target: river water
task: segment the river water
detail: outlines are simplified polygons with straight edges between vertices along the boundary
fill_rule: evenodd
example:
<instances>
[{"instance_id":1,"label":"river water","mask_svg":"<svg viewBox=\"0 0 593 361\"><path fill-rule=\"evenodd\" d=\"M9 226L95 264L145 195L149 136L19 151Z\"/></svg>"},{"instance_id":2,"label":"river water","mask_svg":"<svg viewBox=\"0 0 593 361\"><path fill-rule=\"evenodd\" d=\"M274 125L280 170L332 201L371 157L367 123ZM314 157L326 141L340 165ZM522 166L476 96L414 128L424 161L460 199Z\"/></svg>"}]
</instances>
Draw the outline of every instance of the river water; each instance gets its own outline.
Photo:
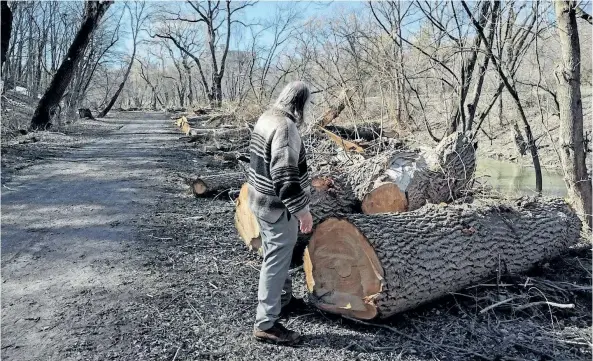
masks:
<instances>
[{"instance_id":1,"label":"river water","mask_svg":"<svg viewBox=\"0 0 593 361\"><path fill-rule=\"evenodd\" d=\"M533 167L526 166L515 163L487 158L479 158L477 163L476 176L479 182L485 184L506 195L536 195L535 188L535 173ZM542 193L544 196L563 197L568 193L564 181L562 172L557 169L542 169L543 186Z\"/></svg>"}]
</instances>

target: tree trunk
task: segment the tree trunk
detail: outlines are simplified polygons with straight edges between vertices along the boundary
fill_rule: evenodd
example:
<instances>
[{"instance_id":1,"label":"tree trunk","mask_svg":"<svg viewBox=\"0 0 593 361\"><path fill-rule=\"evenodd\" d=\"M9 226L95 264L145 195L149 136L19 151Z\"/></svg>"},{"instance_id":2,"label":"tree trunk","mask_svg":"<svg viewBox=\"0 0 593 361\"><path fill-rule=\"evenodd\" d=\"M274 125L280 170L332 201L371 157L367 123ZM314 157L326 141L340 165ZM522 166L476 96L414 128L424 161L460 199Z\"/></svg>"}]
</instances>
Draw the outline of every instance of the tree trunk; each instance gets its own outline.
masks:
<instances>
[{"instance_id":1,"label":"tree trunk","mask_svg":"<svg viewBox=\"0 0 593 361\"><path fill-rule=\"evenodd\" d=\"M190 187L193 195L197 198L209 196L215 196L227 192L232 189L239 189L246 180L246 175L242 172L238 172L234 173L226 173L201 177L187 181Z\"/></svg>"},{"instance_id":2,"label":"tree trunk","mask_svg":"<svg viewBox=\"0 0 593 361\"><path fill-rule=\"evenodd\" d=\"M191 73L191 69L188 64L186 58L184 58L182 63L187 74L188 80L188 95L189 107L192 107L194 103L193 86L192 76Z\"/></svg>"},{"instance_id":3,"label":"tree trunk","mask_svg":"<svg viewBox=\"0 0 593 361\"><path fill-rule=\"evenodd\" d=\"M556 75L558 82L558 96L560 112L561 156L569 200L579 214L585 221L590 229L592 226L592 183L587 171L585 142L583 138L583 119L582 100L580 88L580 66L581 62L580 45L574 3L567 1L555 1L555 7L558 29L562 52L562 63L558 65Z\"/></svg>"},{"instance_id":4,"label":"tree trunk","mask_svg":"<svg viewBox=\"0 0 593 361\"><path fill-rule=\"evenodd\" d=\"M128 78L135 59L136 45L134 45L132 56L129 64L124 75L124 77L118 88L107 105L105 109L98 114L98 117L105 117L114 105L123 89Z\"/></svg>"},{"instance_id":5,"label":"tree trunk","mask_svg":"<svg viewBox=\"0 0 593 361\"><path fill-rule=\"evenodd\" d=\"M475 146L470 137L461 133L453 133L442 140L434 151L418 153L407 150L392 150L381 153L376 156L350 166L347 171L350 182L353 186L355 195L362 201L362 209L364 213L369 214L389 212L401 212L418 209L427 203L450 202L460 197L473 177L475 169Z\"/></svg>"},{"instance_id":6,"label":"tree trunk","mask_svg":"<svg viewBox=\"0 0 593 361\"><path fill-rule=\"evenodd\" d=\"M340 114L350 102L351 98L354 93L354 89L348 88L343 91L339 96L335 104L331 105L329 110L325 112L318 122L319 125L324 126L328 125L340 115Z\"/></svg>"},{"instance_id":7,"label":"tree trunk","mask_svg":"<svg viewBox=\"0 0 593 361\"><path fill-rule=\"evenodd\" d=\"M77 33L67 53L65 58L58 69L51 82L38 104L30 124L31 128L40 130L47 129L51 126L51 118L63 95L71 80L75 67L80 60L91 37L101 18L113 1L95 2L85 2L85 14L82 24Z\"/></svg>"},{"instance_id":8,"label":"tree trunk","mask_svg":"<svg viewBox=\"0 0 593 361\"><path fill-rule=\"evenodd\" d=\"M327 218L336 216L343 213L351 213L357 211L359 207L358 201L353 195L352 190L344 177L340 175L313 176L312 178L310 210L313 220L314 227ZM246 183L242 188L236 203L235 224L239 234L247 246L253 250L259 250L261 243L261 239L259 233L259 227L253 214L248 205L248 188ZM299 242L303 251L310 235L299 234Z\"/></svg>"},{"instance_id":9,"label":"tree trunk","mask_svg":"<svg viewBox=\"0 0 593 361\"><path fill-rule=\"evenodd\" d=\"M448 128L447 135L451 135L459 130L464 131L466 130L465 105L475 66L483 39L480 37L474 37L473 43L469 47L471 50L469 58L462 63L460 75L459 77L461 81L458 97L458 103L450 119ZM481 4L480 14L476 25L484 28L488 20L488 13L490 9L490 2L486 1ZM458 128L461 120L462 129Z\"/></svg>"},{"instance_id":10,"label":"tree trunk","mask_svg":"<svg viewBox=\"0 0 593 361\"><path fill-rule=\"evenodd\" d=\"M10 39L11 35L13 14L11 10L6 1L0 1L1 9L1 23L0 27L1 37L0 43L1 47L1 65L3 66L6 59L6 55L9 48Z\"/></svg>"},{"instance_id":11,"label":"tree trunk","mask_svg":"<svg viewBox=\"0 0 593 361\"><path fill-rule=\"evenodd\" d=\"M506 204L456 205L430 205L420 210L408 213L367 215L351 214L341 219L331 218L317 226L305 252L304 265L307 285L313 302L319 309L360 319L385 318L475 284L504 269L509 272L524 272L538 262L556 256L578 242L580 231L580 220L562 200L554 199L547 201L526 200Z\"/></svg>"},{"instance_id":12,"label":"tree trunk","mask_svg":"<svg viewBox=\"0 0 593 361\"><path fill-rule=\"evenodd\" d=\"M222 104L222 77L216 76L213 77L212 89L210 94L208 94L208 97L210 101L210 106L214 108L220 108Z\"/></svg>"}]
</instances>

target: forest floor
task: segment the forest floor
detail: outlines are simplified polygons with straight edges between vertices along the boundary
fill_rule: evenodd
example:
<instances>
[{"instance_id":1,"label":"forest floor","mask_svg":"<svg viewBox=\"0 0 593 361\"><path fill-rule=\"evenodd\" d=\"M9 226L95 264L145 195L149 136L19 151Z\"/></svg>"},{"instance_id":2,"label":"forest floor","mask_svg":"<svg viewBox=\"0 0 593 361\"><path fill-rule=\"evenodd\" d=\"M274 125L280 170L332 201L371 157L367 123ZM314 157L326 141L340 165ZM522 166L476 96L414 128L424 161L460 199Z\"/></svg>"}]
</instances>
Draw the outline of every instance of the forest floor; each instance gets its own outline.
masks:
<instances>
[{"instance_id":1,"label":"forest floor","mask_svg":"<svg viewBox=\"0 0 593 361\"><path fill-rule=\"evenodd\" d=\"M179 140L181 135L165 113L128 113L96 121L85 121L56 133L34 133L15 137L2 145L2 328L1 357L5 360L392 360L591 360L591 254L589 244L538 266L525 275L502 276L377 324L363 324L320 312L305 306L293 310L286 324L305 335L298 347L280 347L253 342L251 336L256 300L260 258L247 250L236 234L233 223L234 204L229 198L194 199L179 175L226 172L234 166L200 155L191 144ZM544 300L574 304L574 308L563 309L535 304L520 311L510 307L516 300L526 304ZM302 275L296 271L297 294L303 295ZM36 136L37 141L24 141Z\"/></svg>"}]
</instances>

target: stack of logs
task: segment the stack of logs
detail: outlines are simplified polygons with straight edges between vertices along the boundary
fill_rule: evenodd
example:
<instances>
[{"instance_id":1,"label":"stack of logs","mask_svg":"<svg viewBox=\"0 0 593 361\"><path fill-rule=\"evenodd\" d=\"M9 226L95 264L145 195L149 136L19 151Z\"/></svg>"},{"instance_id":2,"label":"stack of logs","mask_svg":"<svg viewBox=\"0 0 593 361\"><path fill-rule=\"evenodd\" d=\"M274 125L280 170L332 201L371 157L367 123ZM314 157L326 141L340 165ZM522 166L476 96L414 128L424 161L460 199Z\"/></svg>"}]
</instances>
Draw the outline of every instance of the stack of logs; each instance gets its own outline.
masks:
<instances>
[{"instance_id":1,"label":"stack of logs","mask_svg":"<svg viewBox=\"0 0 593 361\"><path fill-rule=\"evenodd\" d=\"M385 318L456 291L489 277L503 264L508 272L525 271L539 261L556 256L578 241L581 224L577 216L564 201L556 199L526 199L498 201L464 199L472 184L476 163L476 143L465 133L456 133L444 138L432 151L412 149L395 140L386 139L383 130L369 125L370 130L330 126L324 115L321 130L315 136L331 133L330 137L340 149L330 168L322 168L316 160L310 164L313 171L310 207L314 222L314 231L309 235L299 234L309 299L319 309L359 319ZM196 179L190 183L196 196L220 193L225 190L241 188L236 201L235 224L240 237L251 250L260 250L261 240L258 224L247 203L248 193L245 173L240 172ZM378 139L387 146L380 152L365 150L364 144ZM178 124L183 130L183 120Z\"/></svg>"}]
</instances>

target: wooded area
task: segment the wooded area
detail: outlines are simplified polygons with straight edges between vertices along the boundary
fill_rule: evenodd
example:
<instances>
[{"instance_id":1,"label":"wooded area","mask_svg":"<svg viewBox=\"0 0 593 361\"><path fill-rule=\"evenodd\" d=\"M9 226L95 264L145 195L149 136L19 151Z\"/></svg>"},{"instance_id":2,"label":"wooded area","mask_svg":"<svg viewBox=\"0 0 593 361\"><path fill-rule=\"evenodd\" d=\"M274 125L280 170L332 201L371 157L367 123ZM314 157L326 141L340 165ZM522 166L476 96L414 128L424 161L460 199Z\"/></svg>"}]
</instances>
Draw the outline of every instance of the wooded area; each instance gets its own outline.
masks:
<instances>
[{"instance_id":1,"label":"wooded area","mask_svg":"<svg viewBox=\"0 0 593 361\"><path fill-rule=\"evenodd\" d=\"M332 2L188 1L1 1L2 172L15 177L14 183L2 183L8 207L2 252L9 317L3 316L3 355L15 359L31 357L189 360L207 358L238 360L258 358L419 360L578 359L591 356L591 298L592 156L593 74L591 2L494 0L456 1L433 0ZM300 130L310 170L313 233L299 234L292 261L293 293L303 303L282 312L292 316L291 327L307 330L306 347L286 351L247 344L245 331L252 321L262 245L259 225L248 204L249 145L254 124L286 84L299 79L312 91ZM498 178L486 170L502 168Z\"/></svg>"},{"instance_id":2,"label":"wooded area","mask_svg":"<svg viewBox=\"0 0 593 361\"><path fill-rule=\"evenodd\" d=\"M300 79L310 83L314 96L307 142L315 176L312 208L316 226L335 216L360 212L367 215L415 211L429 204L448 203L471 197L479 144L494 150L508 132L519 157L529 154L535 174L535 192L543 193L542 160L562 165L571 205L590 228L591 220L590 133L584 123L582 85L590 85L586 92L590 97L591 61L581 55L590 51L591 19L584 7L571 1L522 3L517 1L437 2L379 2L357 3L355 12L343 9L333 15L303 15L299 4L276 4L271 18L252 18L256 2L219 1L174 3L52 2L2 2L2 75L4 95L20 93L38 101L28 129L47 130L65 118L92 120L109 116L111 110L159 110L184 113L175 123L199 150L244 169L251 126L286 81ZM230 195L238 198L236 225L248 246L257 249L258 231L245 204L244 172L220 175L190 176L185 179L195 197ZM331 156L321 154L334 146L339 151Z\"/></svg>"}]
</instances>

